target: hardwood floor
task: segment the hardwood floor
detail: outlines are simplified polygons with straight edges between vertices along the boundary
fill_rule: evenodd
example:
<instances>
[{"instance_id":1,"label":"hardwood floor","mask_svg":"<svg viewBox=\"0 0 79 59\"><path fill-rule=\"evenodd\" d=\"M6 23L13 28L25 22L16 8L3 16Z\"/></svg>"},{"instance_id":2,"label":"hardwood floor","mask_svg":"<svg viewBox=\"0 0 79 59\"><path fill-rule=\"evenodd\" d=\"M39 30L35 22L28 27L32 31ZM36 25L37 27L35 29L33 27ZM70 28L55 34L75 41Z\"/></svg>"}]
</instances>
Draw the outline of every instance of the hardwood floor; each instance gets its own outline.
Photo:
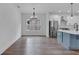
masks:
<instances>
[{"instance_id":1,"label":"hardwood floor","mask_svg":"<svg viewBox=\"0 0 79 59\"><path fill-rule=\"evenodd\" d=\"M55 38L51 39L53 38L39 37L21 37L20 39L15 42L12 46L5 51L2 55L75 55L79 54L79 51L73 51L64 49L61 45L57 43L57 40Z\"/></svg>"}]
</instances>

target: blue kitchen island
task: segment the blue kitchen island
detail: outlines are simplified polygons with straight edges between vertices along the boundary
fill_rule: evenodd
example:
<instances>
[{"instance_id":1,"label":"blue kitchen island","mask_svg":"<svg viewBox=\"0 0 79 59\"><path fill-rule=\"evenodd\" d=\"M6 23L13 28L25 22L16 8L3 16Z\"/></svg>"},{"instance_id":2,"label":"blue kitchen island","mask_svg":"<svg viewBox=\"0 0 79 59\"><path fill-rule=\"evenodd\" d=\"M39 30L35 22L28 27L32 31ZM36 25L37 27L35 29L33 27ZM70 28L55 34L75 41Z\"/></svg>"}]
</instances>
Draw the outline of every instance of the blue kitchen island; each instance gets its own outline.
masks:
<instances>
[{"instance_id":1,"label":"blue kitchen island","mask_svg":"<svg viewBox=\"0 0 79 59\"><path fill-rule=\"evenodd\" d=\"M57 33L57 39L58 43L62 45L64 48L68 49L75 50L79 49L79 31L75 31L63 30L58 30Z\"/></svg>"}]
</instances>

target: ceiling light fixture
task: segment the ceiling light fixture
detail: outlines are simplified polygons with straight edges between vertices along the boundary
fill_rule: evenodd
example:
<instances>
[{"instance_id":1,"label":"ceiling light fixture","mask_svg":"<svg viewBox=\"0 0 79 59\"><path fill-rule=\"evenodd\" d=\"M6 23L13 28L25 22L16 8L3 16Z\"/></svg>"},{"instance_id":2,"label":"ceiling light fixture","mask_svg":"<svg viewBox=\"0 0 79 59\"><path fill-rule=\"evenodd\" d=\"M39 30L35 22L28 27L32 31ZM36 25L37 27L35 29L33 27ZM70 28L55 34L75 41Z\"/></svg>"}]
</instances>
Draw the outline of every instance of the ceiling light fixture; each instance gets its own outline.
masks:
<instances>
[{"instance_id":1,"label":"ceiling light fixture","mask_svg":"<svg viewBox=\"0 0 79 59\"><path fill-rule=\"evenodd\" d=\"M35 10L35 8L33 8L33 12L32 16L28 19L27 20L28 22L26 23L30 24L31 21L37 21L35 22L40 21L36 15Z\"/></svg>"},{"instance_id":2,"label":"ceiling light fixture","mask_svg":"<svg viewBox=\"0 0 79 59\"><path fill-rule=\"evenodd\" d=\"M70 3L71 7L71 18L72 20L74 15L73 8L73 3Z\"/></svg>"},{"instance_id":3,"label":"ceiling light fixture","mask_svg":"<svg viewBox=\"0 0 79 59\"><path fill-rule=\"evenodd\" d=\"M27 22L26 21L27 27L27 29L30 30L40 30L40 21L37 17L35 12L35 8L33 8L33 12L32 16L28 19L26 20Z\"/></svg>"},{"instance_id":4,"label":"ceiling light fixture","mask_svg":"<svg viewBox=\"0 0 79 59\"><path fill-rule=\"evenodd\" d=\"M33 14L30 18L30 20L34 20L38 19L35 12L35 8L33 8Z\"/></svg>"}]
</instances>

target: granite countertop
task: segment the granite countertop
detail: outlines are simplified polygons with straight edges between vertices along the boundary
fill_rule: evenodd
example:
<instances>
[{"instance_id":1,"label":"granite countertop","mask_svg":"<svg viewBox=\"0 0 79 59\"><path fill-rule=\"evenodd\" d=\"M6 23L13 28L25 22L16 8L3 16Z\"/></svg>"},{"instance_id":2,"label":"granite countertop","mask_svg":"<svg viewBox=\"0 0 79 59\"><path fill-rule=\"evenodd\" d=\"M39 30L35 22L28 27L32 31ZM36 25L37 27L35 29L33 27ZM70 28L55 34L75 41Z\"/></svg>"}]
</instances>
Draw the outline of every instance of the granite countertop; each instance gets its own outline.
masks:
<instances>
[{"instance_id":1,"label":"granite countertop","mask_svg":"<svg viewBox=\"0 0 79 59\"><path fill-rule=\"evenodd\" d=\"M58 31L65 32L71 34L79 35L79 31L71 30L63 30L59 29Z\"/></svg>"}]
</instances>

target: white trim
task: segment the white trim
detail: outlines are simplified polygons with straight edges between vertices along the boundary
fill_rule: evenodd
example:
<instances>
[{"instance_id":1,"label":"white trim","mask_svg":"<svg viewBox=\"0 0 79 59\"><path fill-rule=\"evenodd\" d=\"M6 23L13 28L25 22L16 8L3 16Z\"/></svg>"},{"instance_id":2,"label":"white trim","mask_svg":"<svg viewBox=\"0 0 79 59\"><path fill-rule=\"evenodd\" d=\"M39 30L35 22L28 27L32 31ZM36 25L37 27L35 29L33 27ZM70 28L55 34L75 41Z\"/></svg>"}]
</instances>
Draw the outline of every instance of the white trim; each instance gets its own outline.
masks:
<instances>
[{"instance_id":1,"label":"white trim","mask_svg":"<svg viewBox=\"0 0 79 59\"><path fill-rule=\"evenodd\" d=\"M7 49L17 41L21 36L21 35L12 41L6 44L7 45L3 47L0 52L0 55Z\"/></svg>"}]
</instances>

